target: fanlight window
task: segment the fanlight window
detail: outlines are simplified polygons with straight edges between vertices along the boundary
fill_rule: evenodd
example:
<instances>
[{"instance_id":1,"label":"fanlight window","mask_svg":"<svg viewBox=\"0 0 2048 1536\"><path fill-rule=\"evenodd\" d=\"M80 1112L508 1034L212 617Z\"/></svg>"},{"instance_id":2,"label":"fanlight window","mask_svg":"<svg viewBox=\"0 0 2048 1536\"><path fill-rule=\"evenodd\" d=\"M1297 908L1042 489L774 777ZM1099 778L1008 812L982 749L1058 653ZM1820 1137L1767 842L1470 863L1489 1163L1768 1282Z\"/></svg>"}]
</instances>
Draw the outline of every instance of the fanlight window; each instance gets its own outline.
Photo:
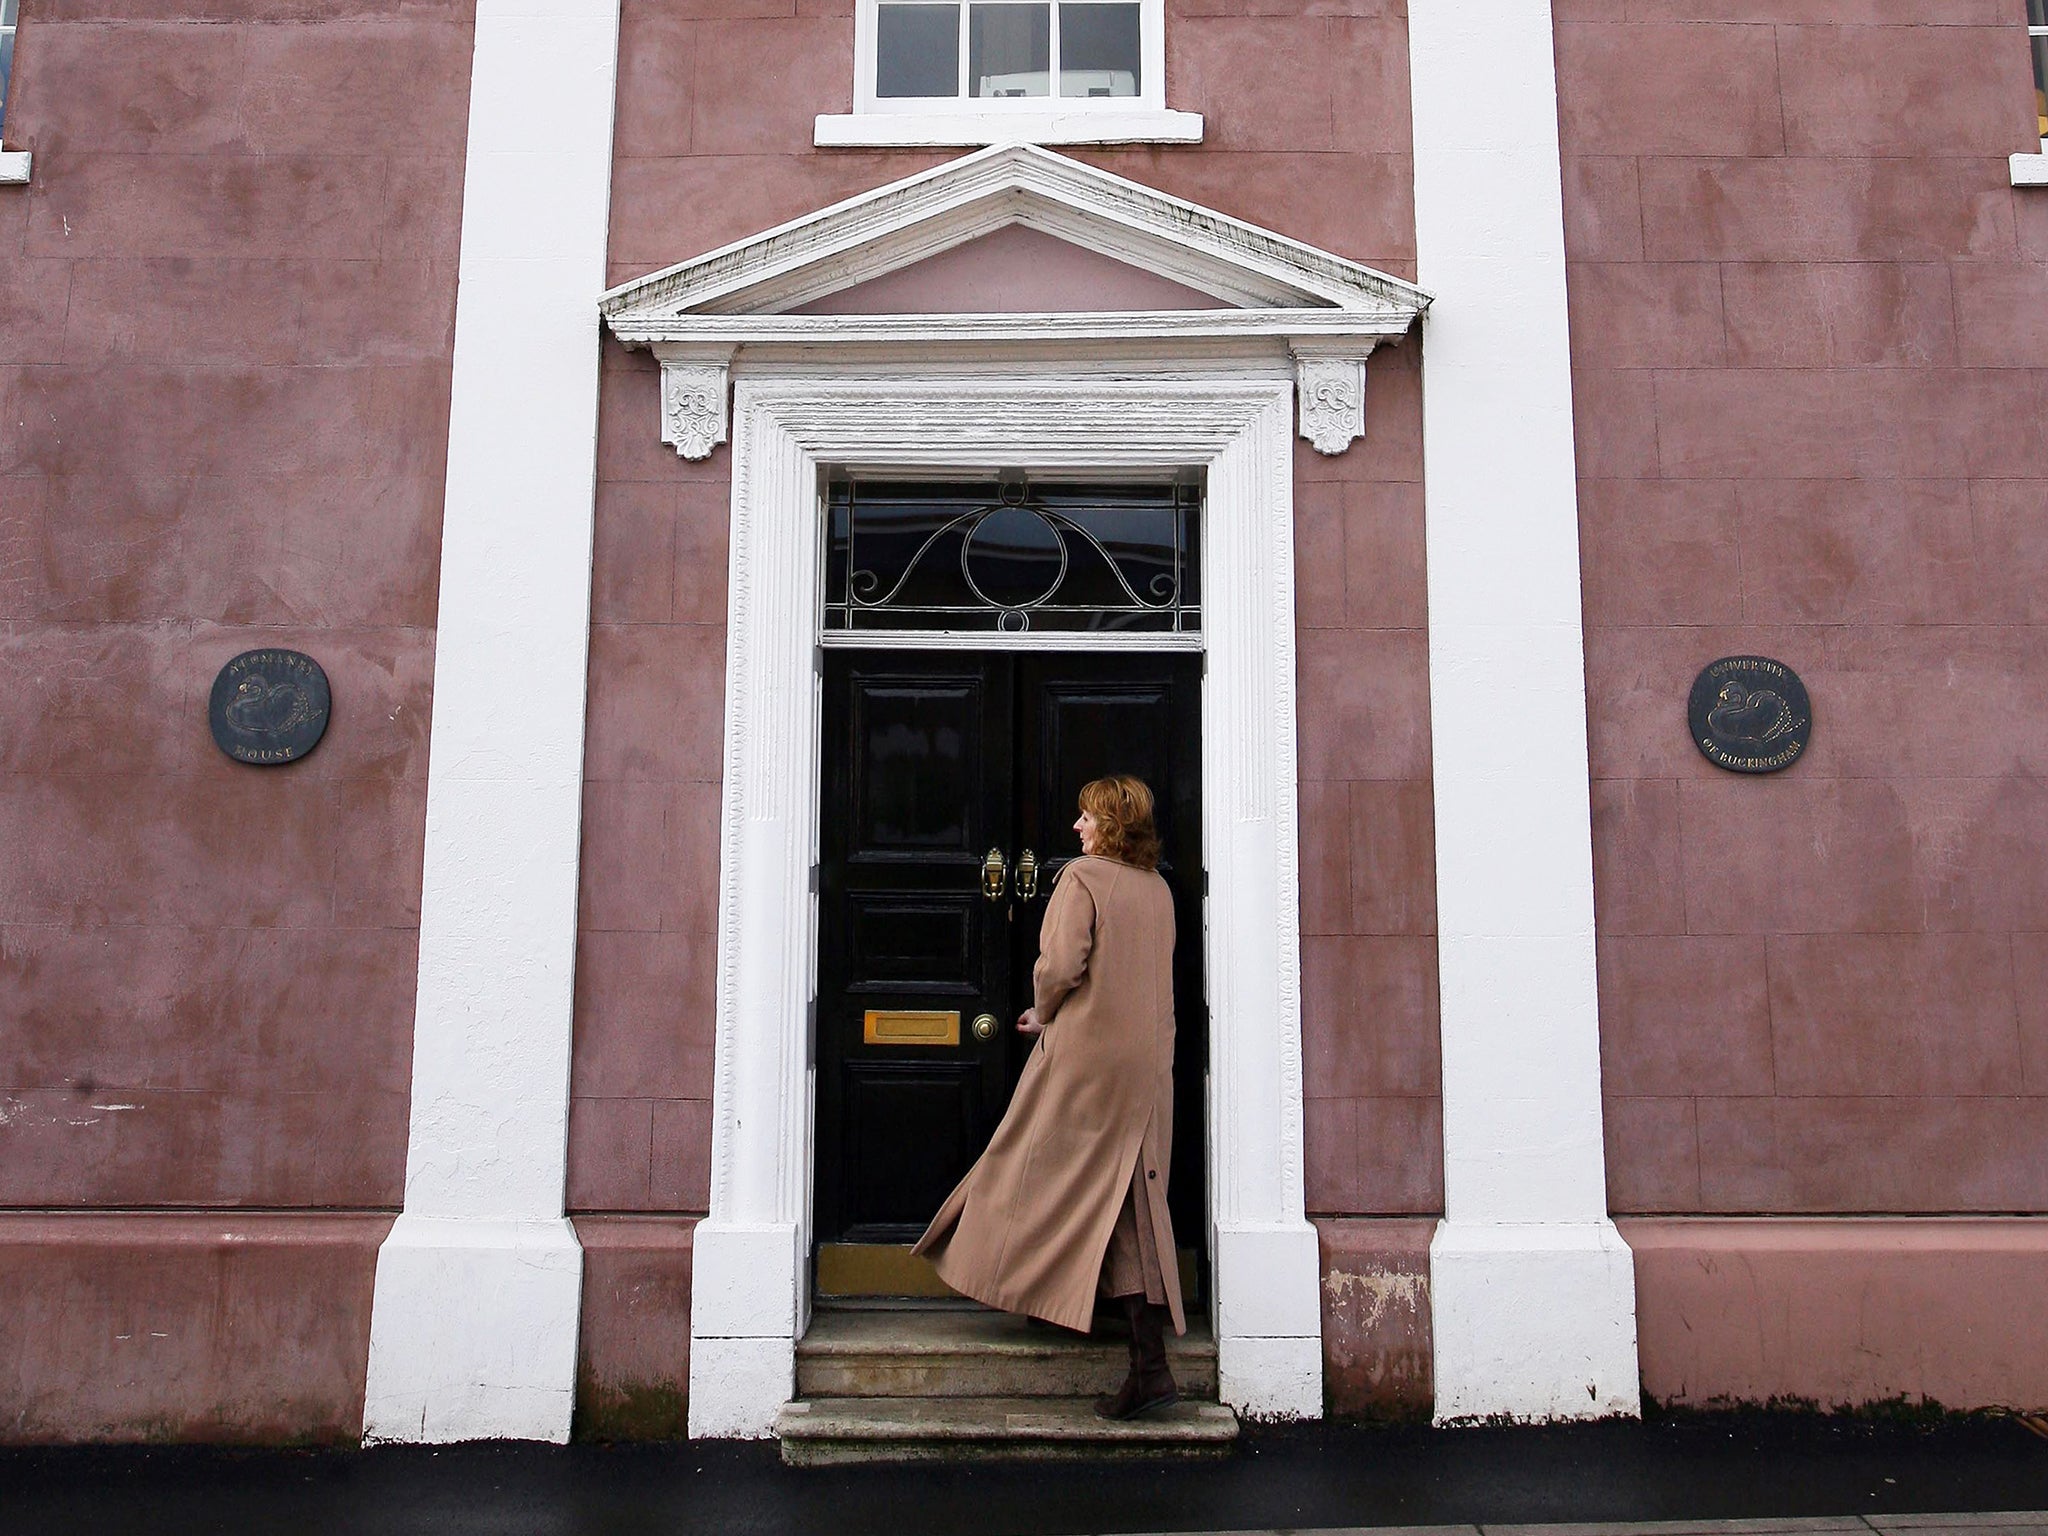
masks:
<instances>
[{"instance_id":1,"label":"fanlight window","mask_svg":"<svg viewBox=\"0 0 2048 1536\"><path fill-rule=\"evenodd\" d=\"M1192 633L1200 630L1199 549L1200 489L1190 484L1028 484L1024 482L933 483L839 481L829 487L824 627L827 631L1066 632Z\"/></svg>"},{"instance_id":2,"label":"fanlight window","mask_svg":"<svg viewBox=\"0 0 2048 1536\"><path fill-rule=\"evenodd\" d=\"M979 106L1010 101L1024 103L1050 98L1075 103L1157 96L1145 61L1159 56L1147 31L1157 31L1160 6L1128 0L968 0L872 0L870 109L887 110L974 103Z\"/></svg>"}]
</instances>

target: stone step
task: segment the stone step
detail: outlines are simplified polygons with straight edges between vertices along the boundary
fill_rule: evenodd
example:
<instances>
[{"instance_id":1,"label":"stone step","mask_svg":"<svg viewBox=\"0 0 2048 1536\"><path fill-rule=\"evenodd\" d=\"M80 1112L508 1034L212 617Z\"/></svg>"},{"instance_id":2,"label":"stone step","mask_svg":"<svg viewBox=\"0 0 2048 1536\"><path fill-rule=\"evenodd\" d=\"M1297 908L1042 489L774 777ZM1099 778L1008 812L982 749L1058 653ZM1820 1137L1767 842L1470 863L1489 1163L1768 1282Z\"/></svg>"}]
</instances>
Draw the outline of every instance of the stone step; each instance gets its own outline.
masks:
<instances>
[{"instance_id":1,"label":"stone step","mask_svg":"<svg viewBox=\"0 0 2048 1536\"><path fill-rule=\"evenodd\" d=\"M796 1351L797 1396L806 1399L1070 1397L1088 1399L1114 1390L1122 1382L1128 1366L1127 1334L1099 1332L1086 1338L1055 1329L1034 1327L1013 1315L978 1309L820 1309ZM1212 1401L1217 1395L1216 1349L1206 1321L1191 1319L1188 1335L1168 1338L1169 1362L1185 1398Z\"/></svg>"},{"instance_id":2,"label":"stone step","mask_svg":"<svg viewBox=\"0 0 2048 1536\"><path fill-rule=\"evenodd\" d=\"M1083 1398L1013 1397L825 1398L792 1402L783 1409L777 1424L783 1461L793 1467L937 1460L1059 1460L1116 1458L1185 1458L1228 1454L1239 1432L1233 1410L1214 1402L1185 1402L1122 1422L1101 1419Z\"/></svg>"}]
</instances>

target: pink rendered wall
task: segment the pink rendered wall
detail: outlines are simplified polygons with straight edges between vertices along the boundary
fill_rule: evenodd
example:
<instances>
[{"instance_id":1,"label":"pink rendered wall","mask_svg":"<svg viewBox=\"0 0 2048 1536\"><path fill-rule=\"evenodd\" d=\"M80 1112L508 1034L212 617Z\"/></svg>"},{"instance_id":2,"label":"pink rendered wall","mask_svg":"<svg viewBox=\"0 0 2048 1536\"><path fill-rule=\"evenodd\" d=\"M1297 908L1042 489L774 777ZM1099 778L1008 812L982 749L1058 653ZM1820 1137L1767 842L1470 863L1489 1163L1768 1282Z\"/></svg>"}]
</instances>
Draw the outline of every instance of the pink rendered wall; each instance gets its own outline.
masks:
<instances>
[{"instance_id":1,"label":"pink rendered wall","mask_svg":"<svg viewBox=\"0 0 2048 1536\"><path fill-rule=\"evenodd\" d=\"M0 777L0 1206L391 1207L402 1195L441 492L471 26L462 4L209 0L169 13L125 0L54 0L24 7L5 137L34 153L34 185L0 189ZM211 743L204 711L214 672L237 651L272 644L306 649L328 670L335 706L326 741L301 765L263 770L230 763Z\"/></svg>"},{"instance_id":2,"label":"pink rendered wall","mask_svg":"<svg viewBox=\"0 0 2048 1536\"><path fill-rule=\"evenodd\" d=\"M1022 225L1010 225L946 251L796 308L798 314L1000 313L1211 309L1236 307L1229 302Z\"/></svg>"},{"instance_id":3,"label":"pink rendered wall","mask_svg":"<svg viewBox=\"0 0 2048 1536\"><path fill-rule=\"evenodd\" d=\"M1610 1193L1619 1212L2048 1211L2048 606L2048 537L2048 197L2008 185L2007 154L2037 148L2022 7L2010 0L1926 0L1914 6L1556 0L1578 434ZM1804 675L1818 720L1809 754L1786 774L1751 780L1712 769L1687 741L1683 700L1700 665L1737 650L1774 654Z\"/></svg>"},{"instance_id":4,"label":"pink rendered wall","mask_svg":"<svg viewBox=\"0 0 2048 1536\"><path fill-rule=\"evenodd\" d=\"M570 1183L571 1208L587 1211L701 1212L707 1197L729 455L687 465L658 442L657 372L650 357L605 344ZM1318 1213L1429 1213L1441 1207L1431 822L1421 532L1419 371L1414 343L1383 349L1370 366L1368 438L1338 459L1297 451L1300 682L1306 699L1301 744L1309 1203ZM953 152L820 151L811 146L813 116L851 107L853 18L850 0L623 0L610 276L621 282L948 159ZM1194 148L1077 151L1079 158L1406 277L1414 270L1404 8L1393 0L1246 0L1228 7L1168 1L1168 104L1206 114L1206 143Z\"/></svg>"}]
</instances>

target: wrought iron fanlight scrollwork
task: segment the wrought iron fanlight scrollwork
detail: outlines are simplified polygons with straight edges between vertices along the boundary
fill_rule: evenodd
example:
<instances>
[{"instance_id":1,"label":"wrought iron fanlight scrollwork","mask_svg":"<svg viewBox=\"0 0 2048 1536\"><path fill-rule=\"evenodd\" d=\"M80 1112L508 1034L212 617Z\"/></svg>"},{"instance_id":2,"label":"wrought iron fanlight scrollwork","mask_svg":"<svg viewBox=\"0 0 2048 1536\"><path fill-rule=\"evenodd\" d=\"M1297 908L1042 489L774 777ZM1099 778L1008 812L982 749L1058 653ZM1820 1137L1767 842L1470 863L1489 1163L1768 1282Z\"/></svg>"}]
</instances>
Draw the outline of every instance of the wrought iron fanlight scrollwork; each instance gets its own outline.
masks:
<instances>
[{"instance_id":1,"label":"wrought iron fanlight scrollwork","mask_svg":"<svg viewBox=\"0 0 2048 1536\"><path fill-rule=\"evenodd\" d=\"M922 630L952 632L1108 631L1185 632L1199 630L1199 490L1186 484L1028 486L1019 479L990 484L845 481L831 487L825 613L826 630Z\"/></svg>"}]
</instances>

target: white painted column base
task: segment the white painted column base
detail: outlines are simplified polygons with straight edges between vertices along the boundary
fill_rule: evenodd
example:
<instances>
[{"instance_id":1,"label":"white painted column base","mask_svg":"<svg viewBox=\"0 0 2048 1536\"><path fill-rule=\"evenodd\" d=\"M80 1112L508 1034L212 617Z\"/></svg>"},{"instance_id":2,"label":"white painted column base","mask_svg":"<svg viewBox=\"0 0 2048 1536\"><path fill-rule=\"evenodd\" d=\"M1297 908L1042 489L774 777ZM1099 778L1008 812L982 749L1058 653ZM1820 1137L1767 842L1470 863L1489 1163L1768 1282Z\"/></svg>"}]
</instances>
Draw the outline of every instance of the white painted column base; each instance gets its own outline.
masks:
<instances>
[{"instance_id":1,"label":"white painted column base","mask_svg":"<svg viewBox=\"0 0 2048 1536\"><path fill-rule=\"evenodd\" d=\"M1432 1239L1430 1283L1434 1337L1435 1421L1440 1424L1482 1421L1543 1421L1639 1415L1633 1256L1610 1220L1562 1223L1440 1222Z\"/></svg>"},{"instance_id":2,"label":"white painted column base","mask_svg":"<svg viewBox=\"0 0 2048 1536\"><path fill-rule=\"evenodd\" d=\"M690 1357L689 1434L692 1439L766 1439L775 1437L778 1413L794 1397L794 1341L788 1337L710 1338L692 1336Z\"/></svg>"},{"instance_id":3,"label":"white painted column base","mask_svg":"<svg viewBox=\"0 0 2048 1536\"><path fill-rule=\"evenodd\" d=\"M582 1249L568 1220L488 1221L402 1214L378 1252L364 1425L364 1440L444 1443L483 1438L567 1442L573 1408L582 1274ZM449 1326L453 1310L460 1312L460 1326Z\"/></svg>"},{"instance_id":4,"label":"white painted column base","mask_svg":"<svg viewBox=\"0 0 2048 1536\"><path fill-rule=\"evenodd\" d=\"M807 1294L805 1254L795 1223L744 1224L705 1219L693 1233L689 1415L691 1438L772 1438L780 1409L795 1395L794 1346L804 1321L800 1309Z\"/></svg>"},{"instance_id":5,"label":"white painted column base","mask_svg":"<svg viewBox=\"0 0 2048 1536\"><path fill-rule=\"evenodd\" d=\"M1305 1221L1272 1226L1218 1226L1214 1238L1219 1397L1244 1416L1255 1418L1316 1419L1323 1415L1323 1360L1321 1331L1319 1246L1315 1229Z\"/></svg>"}]
</instances>

